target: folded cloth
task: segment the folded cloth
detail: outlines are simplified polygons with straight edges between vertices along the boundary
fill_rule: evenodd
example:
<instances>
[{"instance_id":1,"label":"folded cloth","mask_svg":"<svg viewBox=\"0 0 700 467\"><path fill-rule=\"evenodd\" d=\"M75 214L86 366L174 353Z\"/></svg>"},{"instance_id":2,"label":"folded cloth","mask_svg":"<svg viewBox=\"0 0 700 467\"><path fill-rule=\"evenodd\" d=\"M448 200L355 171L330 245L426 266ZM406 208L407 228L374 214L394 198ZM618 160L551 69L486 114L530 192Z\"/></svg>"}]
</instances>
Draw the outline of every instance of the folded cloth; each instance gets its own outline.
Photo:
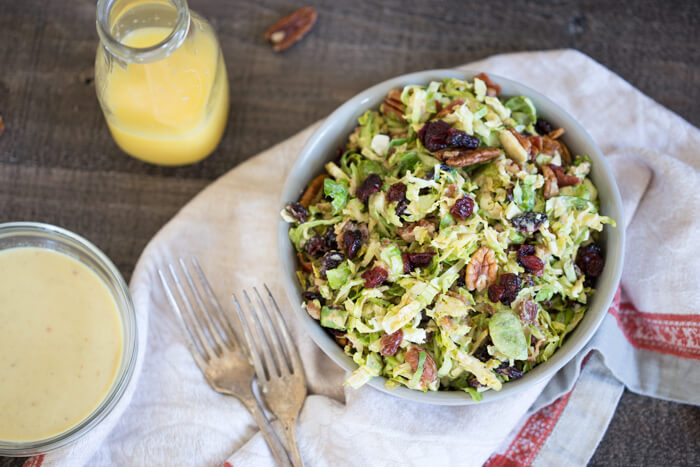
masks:
<instances>
[{"instance_id":1,"label":"folded cloth","mask_svg":"<svg viewBox=\"0 0 700 467\"><path fill-rule=\"evenodd\" d=\"M342 385L345 375L300 331L281 290L275 243L280 188L290 167L315 125L230 171L193 199L157 234L144 251L134 273L131 286L139 315L150 319L142 375L131 404L107 440L97 449L100 439L94 438L84 452L93 453L90 465L215 465L227 460L232 465L272 465L272 458L251 417L237 400L211 391L185 347L185 339L160 287L156 269L180 256L197 256L225 307L229 294L266 281L281 302L303 360L310 393L298 421L299 442L306 465L417 465L421 464L496 465L552 465L585 463L591 457L617 405L623 386L646 395L697 404L700 373L700 313L695 305L700 299L698 287L678 287L700 275L700 267L692 255L699 230L698 161L694 158L700 135L694 127L631 87L627 82L579 52L568 50L501 55L464 66L472 70L491 72L522 82L550 97L582 123L611 160L624 200L627 219L618 220L618 228L628 228L628 242L622 284L622 305L618 301L587 348L550 381L515 398L469 407L437 407L400 400L368 387L352 390ZM74 465L86 462L86 455L58 454L47 456L45 464Z\"/></svg>"}]
</instances>

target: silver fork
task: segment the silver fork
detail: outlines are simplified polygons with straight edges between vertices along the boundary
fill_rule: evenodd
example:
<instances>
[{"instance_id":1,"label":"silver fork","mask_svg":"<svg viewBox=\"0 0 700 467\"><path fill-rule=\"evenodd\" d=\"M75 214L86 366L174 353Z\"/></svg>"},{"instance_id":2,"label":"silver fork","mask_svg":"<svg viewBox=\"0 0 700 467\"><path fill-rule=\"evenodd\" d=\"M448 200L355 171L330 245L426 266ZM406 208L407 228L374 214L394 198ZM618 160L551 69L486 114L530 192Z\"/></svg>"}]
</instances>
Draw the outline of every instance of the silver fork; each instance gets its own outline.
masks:
<instances>
[{"instance_id":1,"label":"silver fork","mask_svg":"<svg viewBox=\"0 0 700 467\"><path fill-rule=\"evenodd\" d=\"M247 292L243 291L248 311L242 307L234 294L232 297L241 322L244 336L249 348L258 382L262 389L263 397L269 409L283 425L285 435L294 467L304 466L298 445L296 430L296 423L299 412L304 402L307 392L303 370L297 349L293 343L278 306L268 287L264 285L268 300L274 312L270 313L257 288L253 288L257 306L250 298Z\"/></svg>"},{"instance_id":2,"label":"silver fork","mask_svg":"<svg viewBox=\"0 0 700 467\"><path fill-rule=\"evenodd\" d=\"M159 269L158 273L168 298L185 332L191 337L186 343L196 363L213 389L220 393L234 396L241 401L254 418L274 456L281 465L289 466L290 462L285 450L259 405L252 391L252 383L254 372L248 357L239 344L234 327L216 298L196 259L191 258L191 267L198 280L193 280L193 275L184 260L179 258L180 274L172 264L168 264L169 280L163 270ZM180 279L180 275L185 276L186 287ZM173 283L175 288L170 287L169 282Z\"/></svg>"}]
</instances>

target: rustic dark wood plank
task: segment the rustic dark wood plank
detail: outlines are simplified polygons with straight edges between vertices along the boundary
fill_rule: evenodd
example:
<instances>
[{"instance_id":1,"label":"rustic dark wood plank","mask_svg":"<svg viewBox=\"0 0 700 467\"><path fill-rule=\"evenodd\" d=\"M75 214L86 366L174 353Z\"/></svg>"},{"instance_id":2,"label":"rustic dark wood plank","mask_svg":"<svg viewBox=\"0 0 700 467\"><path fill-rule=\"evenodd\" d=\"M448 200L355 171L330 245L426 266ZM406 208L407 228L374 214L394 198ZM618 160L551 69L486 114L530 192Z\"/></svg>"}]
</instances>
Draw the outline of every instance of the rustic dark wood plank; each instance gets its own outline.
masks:
<instances>
[{"instance_id":1,"label":"rustic dark wood plank","mask_svg":"<svg viewBox=\"0 0 700 467\"><path fill-rule=\"evenodd\" d=\"M439 2L387 0L343 2L328 0L309 2L319 10L319 22L303 41L282 54L274 54L262 36L268 25L307 2L272 0L190 0L190 6L212 21L222 43L231 85L232 112L221 146L209 159L193 166L173 169L145 165L122 154L111 140L94 95L93 64L97 38L94 26L95 0L52 2L29 0L17 2L0 1L0 112L6 123L5 134L0 137L0 220L36 220L58 224L83 234L107 252L127 278L147 241L186 201L210 181L251 156L311 124L366 87L394 75L422 69L454 66L494 54L514 51L571 47L581 50L622 76L642 91L696 125L700 124L696 107L700 97L700 2L692 0L670 2L585 0L476 2L455 0ZM697 465L700 409L625 393L615 418L591 463L598 465ZM21 465L21 461L0 460L0 465Z\"/></svg>"}]
</instances>

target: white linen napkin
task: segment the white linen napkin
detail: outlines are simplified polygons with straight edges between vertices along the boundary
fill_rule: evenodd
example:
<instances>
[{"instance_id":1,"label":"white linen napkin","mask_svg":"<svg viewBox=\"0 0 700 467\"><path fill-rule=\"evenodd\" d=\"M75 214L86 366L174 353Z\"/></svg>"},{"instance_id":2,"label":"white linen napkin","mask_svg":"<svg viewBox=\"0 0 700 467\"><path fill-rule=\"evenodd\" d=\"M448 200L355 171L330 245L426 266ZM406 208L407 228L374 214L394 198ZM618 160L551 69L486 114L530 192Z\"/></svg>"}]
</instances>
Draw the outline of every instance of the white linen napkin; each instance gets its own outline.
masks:
<instances>
[{"instance_id":1,"label":"white linen napkin","mask_svg":"<svg viewBox=\"0 0 700 467\"><path fill-rule=\"evenodd\" d=\"M700 274L699 262L693 257L700 229L697 148L700 144L700 131L648 98L613 73L579 52L565 50L501 55L465 66L515 79L549 96L586 127L613 165L625 205L627 219L618 220L618 228L628 228L628 245L622 282L622 305L615 305L589 346L545 386L541 385L514 399L463 408L436 407L402 401L367 387L355 391L342 386L344 373L298 330L289 305L283 307L303 359L311 395L302 410L298 426L301 451L307 465L414 465L425 464L492 465L551 465L587 462L605 431L625 383L631 390L653 396L698 404L700 396L694 391L700 383L700 313L697 308L700 292L697 287L677 287ZM220 395L211 390L185 348L183 336L162 292L155 270L180 256L196 255L225 306L231 293L266 281L279 301L286 303L279 281L275 241L275 227L280 206L279 193L287 172L315 125L230 171L193 199L150 241L137 266L130 284L140 318L149 317L148 341L145 351L144 368L132 402L105 443L99 444L104 431L70 452L48 455L44 464L79 465L90 459L90 465L218 465L228 458L231 465L272 465L272 458L247 411L233 398Z\"/></svg>"}]
</instances>

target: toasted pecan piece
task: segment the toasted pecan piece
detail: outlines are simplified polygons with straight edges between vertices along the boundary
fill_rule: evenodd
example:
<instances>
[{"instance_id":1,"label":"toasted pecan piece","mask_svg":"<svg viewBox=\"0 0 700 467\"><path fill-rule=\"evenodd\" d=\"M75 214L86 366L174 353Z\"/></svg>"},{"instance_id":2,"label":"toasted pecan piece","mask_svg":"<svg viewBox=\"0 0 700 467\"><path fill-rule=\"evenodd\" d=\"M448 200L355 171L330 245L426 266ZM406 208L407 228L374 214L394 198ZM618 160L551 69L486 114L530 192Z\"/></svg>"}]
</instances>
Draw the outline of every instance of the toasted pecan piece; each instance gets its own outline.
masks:
<instances>
[{"instance_id":1,"label":"toasted pecan piece","mask_svg":"<svg viewBox=\"0 0 700 467\"><path fill-rule=\"evenodd\" d=\"M571 175L567 174L562 167L552 164L547 165L553 172L556 177L558 186L560 187L573 186L580 184L583 180L581 178Z\"/></svg>"},{"instance_id":2,"label":"toasted pecan piece","mask_svg":"<svg viewBox=\"0 0 700 467\"><path fill-rule=\"evenodd\" d=\"M475 78L479 78L481 80L486 84L487 88L487 95L492 97L496 97L500 95L501 91L500 85L493 83L488 75L482 72L475 76Z\"/></svg>"},{"instance_id":3,"label":"toasted pecan piece","mask_svg":"<svg viewBox=\"0 0 700 467\"><path fill-rule=\"evenodd\" d=\"M402 91L401 89L392 89L384 100L380 107L380 112L386 115L389 114L393 114L396 118L402 122L405 122L404 114L405 110L405 106L400 99Z\"/></svg>"},{"instance_id":4,"label":"toasted pecan piece","mask_svg":"<svg viewBox=\"0 0 700 467\"><path fill-rule=\"evenodd\" d=\"M437 119L441 118L453 112L454 108L463 104L464 103L463 99L459 98L458 98L437 112L434 118Z\"/></svg>"},{"instance_id":5,"label":"toasted pecan piece","mask_svg":"<svg viewBox=\"0 0 700 467\"><path fill-rule=\"evenodd\" d=\"M503 151L499 148L485 147L484 148L470 149L454 149L448 148L437 151L435 154L439 160L452 167L463 167L491 160L501 155Z\"/></svg>"},{"instance_id":6,"label":"toasted pecan piece","mask_svg":"<svg viewBox=\"0 0 700 467\"><path fill-rule=\"evenodd\" d=\"M299 203L306 208L310 205L313 200L323 187L324 181L328 176L327 174L321 174L312 180L307 187L305 191L300 199Z\"/></svg>"}]
</instances>

